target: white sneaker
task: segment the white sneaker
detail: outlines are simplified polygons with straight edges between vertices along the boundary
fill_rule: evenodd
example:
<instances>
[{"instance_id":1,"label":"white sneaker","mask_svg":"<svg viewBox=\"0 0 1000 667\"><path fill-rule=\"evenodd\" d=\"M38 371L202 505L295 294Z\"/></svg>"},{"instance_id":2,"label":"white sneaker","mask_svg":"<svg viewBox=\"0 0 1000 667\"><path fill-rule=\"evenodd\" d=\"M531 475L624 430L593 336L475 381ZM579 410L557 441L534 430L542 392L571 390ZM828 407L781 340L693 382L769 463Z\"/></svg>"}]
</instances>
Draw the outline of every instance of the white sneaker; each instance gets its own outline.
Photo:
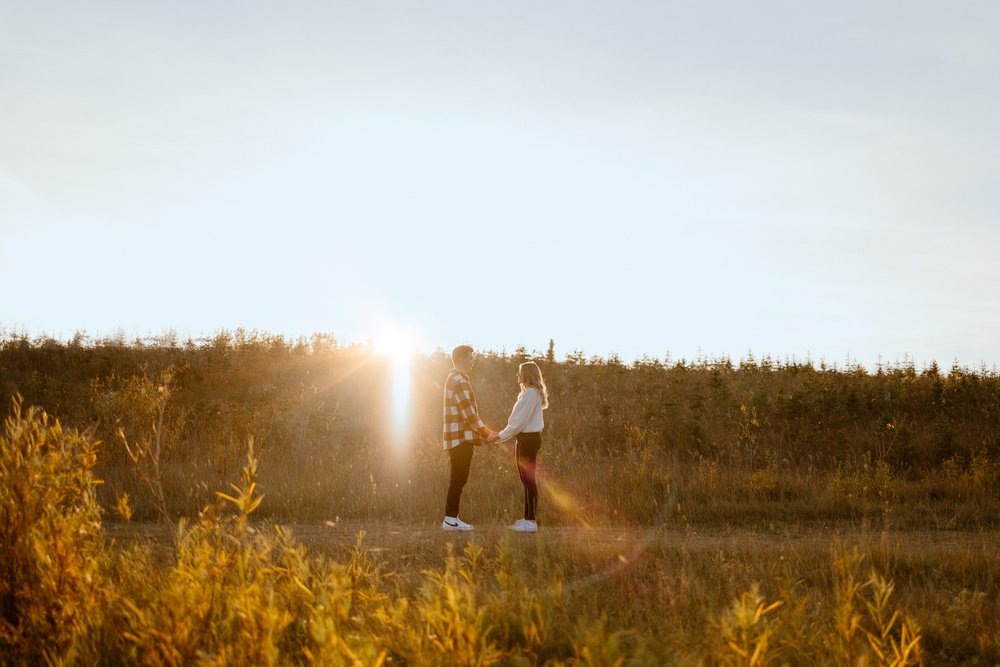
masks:
<instances>
[{"instance_id":1,"label":"white sneaker","mask_svg":"<svg viewBox=\"0 0 1000 667\"><path fill-rule=\"evenodd\" d=\"M516 532L537 532L537 523L534 521L523 519L519 519L514 525L509 527Z\"/></svg>"},{"instance_id":2,"label":"white sneaker","mask_svg":"<svg viewBox=\"0 0 1000 667\"><path fill-rule=\"evenodd\" d=\"M475 528L471 525L462 521L456 517L445 517L442 523L442 529L446 531L471 531Z\"/></svg>"}]
</instances>

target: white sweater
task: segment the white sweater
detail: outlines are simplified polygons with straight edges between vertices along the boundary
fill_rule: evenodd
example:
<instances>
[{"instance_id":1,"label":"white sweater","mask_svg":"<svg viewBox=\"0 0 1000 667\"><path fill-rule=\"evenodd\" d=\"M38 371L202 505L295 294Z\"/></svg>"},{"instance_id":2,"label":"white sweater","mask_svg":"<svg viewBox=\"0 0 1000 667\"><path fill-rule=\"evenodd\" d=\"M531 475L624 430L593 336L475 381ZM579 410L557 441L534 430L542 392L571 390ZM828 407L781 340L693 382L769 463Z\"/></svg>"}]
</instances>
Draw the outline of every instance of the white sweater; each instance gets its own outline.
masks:
<instances>
[{"instance_id":1,"label":"white sweater","mask_svg":"<svg viewBox=\"0 0 1000 667\"><path fill-rule=\"evenodd\" d=\"M522 432L541 432L544 426L541 394L535 387L527 387L519 396L513 408L506 427L499 434L499 440L508 439Z\"/></svg>"}]
</instances>

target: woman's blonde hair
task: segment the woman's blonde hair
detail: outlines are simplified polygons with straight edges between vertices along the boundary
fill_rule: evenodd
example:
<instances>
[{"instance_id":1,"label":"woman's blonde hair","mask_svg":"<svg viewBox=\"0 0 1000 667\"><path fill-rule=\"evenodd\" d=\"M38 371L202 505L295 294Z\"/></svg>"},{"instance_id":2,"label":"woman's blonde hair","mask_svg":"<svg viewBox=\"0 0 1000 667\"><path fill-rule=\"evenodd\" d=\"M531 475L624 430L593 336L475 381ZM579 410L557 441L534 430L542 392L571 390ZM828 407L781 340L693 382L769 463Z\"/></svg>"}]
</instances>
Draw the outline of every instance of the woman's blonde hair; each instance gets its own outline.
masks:
<instances>
[{"instance_id":1,"label":"woman's blonde hair","mask_svg":"<svg viewBox=\"0 0 1000 667\"><path fill-rule=\"evenodd\" d=\"M548 408L548 399L546 386L543 379L541 371L537 364L531 360L520 364L518 373L522 391L529 387L534 387L541 395L543 409Z\"/></svg>"}]
</instances>

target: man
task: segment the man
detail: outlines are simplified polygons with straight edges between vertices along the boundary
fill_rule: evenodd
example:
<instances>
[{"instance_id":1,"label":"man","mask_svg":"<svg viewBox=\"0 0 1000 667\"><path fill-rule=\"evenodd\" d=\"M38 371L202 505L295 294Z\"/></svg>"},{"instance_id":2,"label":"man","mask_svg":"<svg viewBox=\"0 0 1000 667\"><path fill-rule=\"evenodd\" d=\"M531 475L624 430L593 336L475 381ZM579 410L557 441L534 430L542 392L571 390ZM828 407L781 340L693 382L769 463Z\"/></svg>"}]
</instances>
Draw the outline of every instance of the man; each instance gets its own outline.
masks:
<instances>
[{"instance_id":1,"label":"man","mask_svg":"<svg viewBox=\"0 0 1000 667\"><path fill-rule=\"evenodd\" d=\"M443 445L450 458L450 479L442 528L447 531L472 531L473 526L460 520L458 516L461 493L468 478L474 447L481 444L482 440L491 443L497 441L497 433L488 428L480 418L475 394L470 383L469 374L475 364L474 351L469 345L460 345L452 351L453 367L445 383L443 395L444 422L443 427Z\"/></svg>"}]
</instances>

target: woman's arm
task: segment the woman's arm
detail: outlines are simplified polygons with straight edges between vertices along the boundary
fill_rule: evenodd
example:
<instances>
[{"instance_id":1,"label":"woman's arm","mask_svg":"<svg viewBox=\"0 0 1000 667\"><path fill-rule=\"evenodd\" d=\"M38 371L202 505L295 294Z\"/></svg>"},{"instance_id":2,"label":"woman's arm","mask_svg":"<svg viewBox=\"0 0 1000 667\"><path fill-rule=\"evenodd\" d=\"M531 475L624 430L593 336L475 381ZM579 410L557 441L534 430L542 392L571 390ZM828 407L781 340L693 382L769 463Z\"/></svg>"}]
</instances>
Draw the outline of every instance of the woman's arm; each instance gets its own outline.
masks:
<instances>
[{"instance_id":1,"label":"woman's arm","mask_svg":"<svg viewBox=\"0 0 1000 667\"><path fill-rule=\"evenodd\" d=\"M523 431L533 413L540 404L541 398L537 390L533 387L529 387L519 396L513 408L506 427L499 433L499 440L503 440L514 436Z\"/></svg>"}]
</instances>

